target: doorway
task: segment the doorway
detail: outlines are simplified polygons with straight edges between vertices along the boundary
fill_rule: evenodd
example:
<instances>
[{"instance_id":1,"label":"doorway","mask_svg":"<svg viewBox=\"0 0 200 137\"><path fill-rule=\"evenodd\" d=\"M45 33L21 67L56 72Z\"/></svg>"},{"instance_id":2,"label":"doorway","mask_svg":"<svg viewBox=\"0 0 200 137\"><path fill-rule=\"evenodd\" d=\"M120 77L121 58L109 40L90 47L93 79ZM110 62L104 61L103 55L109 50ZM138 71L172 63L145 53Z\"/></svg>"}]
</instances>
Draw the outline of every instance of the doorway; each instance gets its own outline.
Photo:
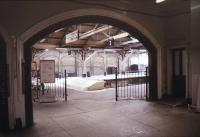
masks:
<instances>
[{"instance_id":1,"label":"doorway","mask_svg":"<svg viewBox=\"0 0 200 137\"><path fill-rule=\"evenodd\" d=\"M173 85L173 89L172 87L173 92L173 96L179 98L185 98L186 94L186 72L187 68L186 61L187 60L186 51L184 48L179 48L181 49L173 49L172 54L172 60L173 66L172 64L173 70L172 68L173 72L173 78L172 76Z\"/></svg>"}]
</instances>

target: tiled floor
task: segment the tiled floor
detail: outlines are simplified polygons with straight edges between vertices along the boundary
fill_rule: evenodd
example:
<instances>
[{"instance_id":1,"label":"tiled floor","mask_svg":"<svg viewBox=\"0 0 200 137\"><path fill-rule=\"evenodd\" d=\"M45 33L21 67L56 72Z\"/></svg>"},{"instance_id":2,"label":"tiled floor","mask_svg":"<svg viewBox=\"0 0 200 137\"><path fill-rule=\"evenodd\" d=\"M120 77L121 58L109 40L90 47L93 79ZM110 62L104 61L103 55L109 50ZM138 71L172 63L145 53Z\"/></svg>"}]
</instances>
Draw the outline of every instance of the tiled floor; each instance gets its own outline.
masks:
<instances>
[{"instance_id":1,"label":"tiled floor","mask_svg":"<svg viewBox=\"0 0 200 137\"><path fill-rule=\"evenodd\" d=\"M123 101L115 102L113 96L114 98L114 90L99 92L92 93L74 92L69 93L70 97L68 102L50 103L43 104L35 103L34 106L34 110L35 124L32 128L7 134L0 134L1 137L139 137L155 137L153 136L162 137L171 137L176 136L180 137L185 136L200 136L200 114L190 112L186 109L182 108L174 108L157 103L147 102L141 100Z\"/></svg>"}]
</instances>

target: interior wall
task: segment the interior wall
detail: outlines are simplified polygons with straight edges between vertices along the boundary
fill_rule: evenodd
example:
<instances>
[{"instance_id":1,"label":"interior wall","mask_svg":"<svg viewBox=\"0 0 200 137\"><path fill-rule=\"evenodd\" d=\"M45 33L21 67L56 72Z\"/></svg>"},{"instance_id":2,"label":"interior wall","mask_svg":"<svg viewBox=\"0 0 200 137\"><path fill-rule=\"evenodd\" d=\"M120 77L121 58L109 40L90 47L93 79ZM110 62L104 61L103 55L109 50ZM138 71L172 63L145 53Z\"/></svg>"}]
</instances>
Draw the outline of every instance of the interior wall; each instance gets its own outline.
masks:
<instances>
[{"instance_id":1,"label":"interior wall","mask_svg":"<svg viewBox=\"0 0 200 137\"><path fill-rule=\"evenodd\" d=\"M7 73L7 79L6 77L8 87L7 88L9 89L7 89L9 93L8 100L8 105L9 127L10 129L14 129L15 121L16 112L14 112L15 105L16 105L17 107L17 103L14 103L14 99L16 97L17 93L13 91L15 90L14 86L13 86L15 82L14 80L16 75L15 66L12 61L14 60L16 56L15 55L16 52L13 50L14 48L13 44L14 40L15 39L11 37L5 28L1 25L0 26L0 33L6 44L5 43L6 49L6 55ZM12 104L16 104L14 105Z\"/></svg>"},{"instance_id":2,"label":"interior wall","mask_svg":"<svg viewBox=\"0 0 200 137\"><path fill-rule=\"evenodd\" d=\"M163 24L164 17L160 16L158 11L154 10L147 5L142 5L143 8L140 8L142 4L136 5L138 4L129 5L135 7L135 12L124 12L119 10L115 10L103 7L101 7L93 5L82 4L74 2L66 1L31 1L27 2L23 1L3 1L0 5L0 12L1 24L5 27L9 34L16 37L20 35L33 26L39 22L43 20L67 11L70 11L80 9L103 9L108 10L106 9L112 10L117 13L122 14L131 18L134 18L138 23L143 25L145 28L149 29L152 34L156 36L157 41L160 41L160 44L164 44L164 33L162 33L164 28L164 22ZM112 1L113 6L116 6L120 3ZM13 20L15 23L15 25L12 24ZM102 3L104 2L100 2L98 3ZM81 11L80 14L82 14Z\"/></svg>"},{"instance_id":3,"label":"interior wall","mask_svg":"<svg viewBox=\"0 0 200 137\"><path fill-rule=\"evenodd\" d=\"M0 116L0 130L7 130L9 128L8 111L8 99L9 93L7 85L8 84L7 77L7 70L6 66L7 68L6 57L6 44L3 38L0 35L0 109L1 107Z\"/></svg>"},{"instance_id":4,"label":"interior wall","mask_svg":"<svg viewBox=\"0 0 200 137\"><path fill-rule=\"evenodd\" d=\"M197 2L195 6L191 8L191 47L189 48L190 60L190 85L190 89L192 92L192 100L193 106L197 107L198 110L200 110L200 64L199 60L200 56L200 38L199 40L200 28L199 26L200 22L200 2L196 1Z\"/></svg>"},{"instance_id":5,"label":"interior wall","mask_svg":"<svg viewBox=\"0 0 200 137\"><path fill-rule=\"evenodd\" d=\"M163 71L166 76L166 81L164 81L166 89L165 93L168 95L172 95L173 94L172 87L172 50L175 49L180 48L184 48L186 49L186 53L188 56L188 49L190 46L190 18L191 14L189 10L187 13L185 13L170 17L166 20L166 32L165 30L166 36L166 40L167 46L165 52L166 56L165 59L167 63L165 64L167 65ZM189 97L189 93L190 91L188 87L188 72L187 70L186 77L186 96ZM186 60L185 60L188 67L188 59L189 57L187 56ZM191 4L188 4L188 8L190 5Z\"/></svg>"},{"instance_id":6,"label":"interior wall","mask_svg":"<svg viewBox=\"0 0 200 137\"><path fill-rule=\"evenodd\" d=\"M11 123L11 127L14 127L15 123L15 118L22 118L22 126L25 127L25 116L24 112L25 110L24 97L22 83L22 65L24 62L23 54L23 50L24 42L34 35L38 32L52 24L54 24L59 21L66 20L67 18L71 18L78 15L81 16L92 14L103 15L112 17L117 18L126 22L139 29L145 36L152 41L156 48L166 45L165 36L165 18L158 16L147 15L153 13L156 15L159 12L149 9L149 5L139 7L136 5L134 6L136 11L141 11L149 14L140 14L140 12L132 13L110 9L103 7L79 4L68 1L48 1L50 2L42 1L32 1L28 2L22 1L3 1L0 5L0 15L1 25L9 32L9 36L13 38L11 41L12 43L12 60L11 68L14 69L10 72L14 73L10 77L12 82L11 85L13 92L10 93L14 94L9 104L12 109L9 114L13 122ZM161 63L163 60L161 59L162 55L161 50L158 50L159 54L158 58L159 60L158 65L159 65L158 69L162 70L163 67ZM162 81L163 77L161 72L158 70L158 81ZM162 85L158 83L159 91L159 98L161 97Z\"/></svg>"},{"instance_id":7,"label":"interior wall","mask_svg":"<svg viewBox=\"0 0 200 137\"><path fill-rule=\"evenodd\" d=\"M56 50L49 50L39 53L35 54L33 61L37 63L37 69L39 70L40 59L41 60L55 60L55 69L56 73L60 72L63 73L65 69L67 72L68 73L75 73L75 55L73 51L70 56L69 54L68 56L68 52L60 52ZM105 59L105 63L104 60L104 52L102 51L96 54L90 59L86 62L86 66L87 66L86 72L90 72L92 76L93 75L104 75L104 72L106 72L105 67L117 67L118 65L118 57L120 57L119 53L112 53L106 52ZM121 59L119 59L119 71L127 71L128 70L128 66L135 64L138 64L139 70L144 71L145 66L148 66L148 56L143 54L132 53L131 55L130 53L125 56L123 63ZM80 54L77 54L76 56L77 62L78 76L82 76L83 72L82 70L83 68L82 63L83 65L83 61ZM91 55L91 53L89 53L88 52L87 57ZM92 67L92 70L89 69ZM94 72L91 71L93 70ZM60 60L59 58L60 56ZM145 63L144 61L145 59Z\"/></svg>"},{"instance_id":8,"label":"interior wall","mask_svg":"<svg viewBox=\"0 0 200 137\"><path fill-rule=\"evenodd\" d=\"M9 33L15 36L17 36L21 34L27 30L29 28L42 20L50 17L60 13L72 10L81 9L95 8L99 8L108 9L108 8L92 5L86 4L82 4L77 2L63 1L55 1L50 1L19 1L2 1L0 5L0 16L2 25L7 29ZM151 18L152 18L151 14L155 15L155 19L154 19L151 24L150 21L148 21L147 26L156 27L158 28L158 26L152 25L158 22L163 23L158 20L157 19L156 15L160 15L158 11L154 10L147 5L141 5L140 1L138 5L135 1L135 4L127 5L124 6L129 6L135 9L136 12L129 13L127 12L119 11L117 12L122 13L128 16L135 16L139 22L139 20L143 21L140 23L145 23L145 21L143 20L152 20ZM119 6L119 2L111 1L106 2L114 7L118 7ZM106 4L102 1L94 0L94 2L102 4ZM137 13L149 13L147 14L142 16ZM150 13L150 19L147 18L148 14ZM15 25L13 25L12 21L15 21ZM153 28L152 31L154 31Z\"/></svg>"}]
</instances>

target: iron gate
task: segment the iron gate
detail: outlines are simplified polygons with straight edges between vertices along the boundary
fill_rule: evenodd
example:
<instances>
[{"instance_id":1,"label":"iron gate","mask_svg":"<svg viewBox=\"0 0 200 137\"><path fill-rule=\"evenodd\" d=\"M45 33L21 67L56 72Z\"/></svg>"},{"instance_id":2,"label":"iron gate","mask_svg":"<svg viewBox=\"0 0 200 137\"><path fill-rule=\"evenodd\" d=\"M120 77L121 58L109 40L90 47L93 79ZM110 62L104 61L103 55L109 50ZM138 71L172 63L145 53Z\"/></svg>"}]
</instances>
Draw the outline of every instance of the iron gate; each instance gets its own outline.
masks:
<instances>
[{"instance_id":1,"label":"iron gate","mask_svg":"<svg viewBox=\"0 0 200 137\"><path fill-rule=\"evenodd\" d=\"M148 74L148 69L147 67L145 71L130 71L119 73L117 68L116 67L115 78L115 83L116 101L117 101L121 99L146 99L148 102L149 98L149 91Z\"/></svg>"},{"instance_id":2,"label":"iron gate","mask_svg":"<svg viewBox=\"0 0 200 137\"><path fill-rule=\"evenodd\" d=\"M48 102L63 101L67 101L67 78L66 69L65 71L56 75L55 82L53 83L42 83L40 82L40 78L37 74L37 77L32 77L32 85L33 101L42 102Z\"/></svg>"}]
</instances>

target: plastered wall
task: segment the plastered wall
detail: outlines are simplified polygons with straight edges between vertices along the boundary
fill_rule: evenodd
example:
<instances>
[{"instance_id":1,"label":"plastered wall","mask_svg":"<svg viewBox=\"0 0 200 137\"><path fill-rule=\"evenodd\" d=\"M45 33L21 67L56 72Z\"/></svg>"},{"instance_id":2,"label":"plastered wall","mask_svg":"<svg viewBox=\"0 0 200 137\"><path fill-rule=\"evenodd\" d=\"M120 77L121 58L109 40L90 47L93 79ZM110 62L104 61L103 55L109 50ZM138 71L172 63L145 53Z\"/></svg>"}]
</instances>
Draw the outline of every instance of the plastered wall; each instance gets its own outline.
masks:
<instances>
[{"instance_id":1,"label":"plastered wall","mask_svg":"<svg viewBox=\"0 0 200 137\"><path fill-rule=\"evenodd\" d=\"M199 28L200 20L200 4L199 2L196 6L191 8L191 47L189 48L190 60L190 67L191 65L190 72L190 89L192 92L193 105L199 110L200 110L200 60L199 62L200 54L200 37L199 39L200 31L200 26Z\"/></svg>"}]
</instances>

